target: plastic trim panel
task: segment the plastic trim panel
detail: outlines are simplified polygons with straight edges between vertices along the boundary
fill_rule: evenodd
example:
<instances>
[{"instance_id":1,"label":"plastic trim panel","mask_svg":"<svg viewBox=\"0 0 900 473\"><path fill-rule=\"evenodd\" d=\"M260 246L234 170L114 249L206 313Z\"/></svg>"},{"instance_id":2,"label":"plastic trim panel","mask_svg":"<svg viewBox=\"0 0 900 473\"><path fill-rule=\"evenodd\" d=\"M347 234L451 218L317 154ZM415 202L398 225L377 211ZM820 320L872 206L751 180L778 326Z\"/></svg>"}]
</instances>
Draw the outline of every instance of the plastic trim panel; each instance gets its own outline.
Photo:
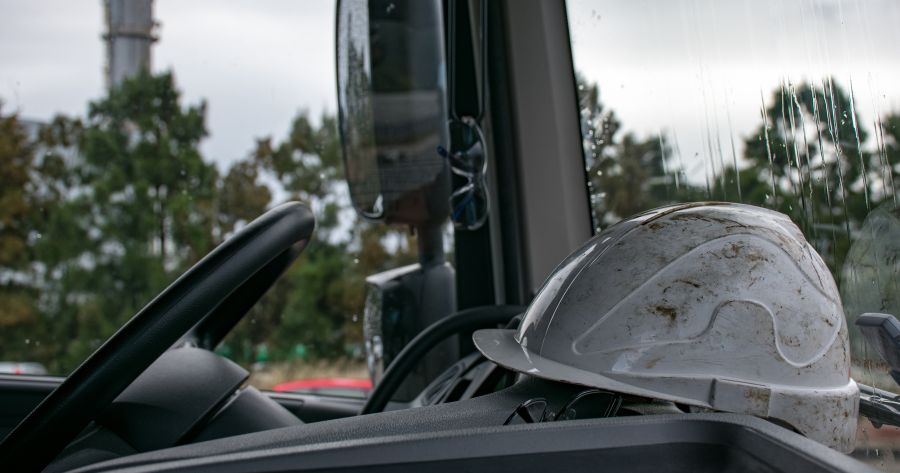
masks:
<instances>
[{"instance_id":1,"label":"plastic trim panel","mask_svg":"<svg viewBox=\"0 0 900 473\"><path fill-rule=\"evenodd\" d=\"M744 470L780 472L822 471L839 472L877 471L840 453L758 418L731 414L695 414L628 417L455 430L436 433L414 434L258 450L126 467L120 463L109 466L123 472L157 472L172 471L195 472L254 472L339 470L368 471L421 471L427 468L431 472L470 470L531 471L550 468L566 471L595 471L599 461L612 470L621 466L631 471L697 471ZM107 471L100 465L76 470L81 473Z\"/></svg>"}]
</instances>

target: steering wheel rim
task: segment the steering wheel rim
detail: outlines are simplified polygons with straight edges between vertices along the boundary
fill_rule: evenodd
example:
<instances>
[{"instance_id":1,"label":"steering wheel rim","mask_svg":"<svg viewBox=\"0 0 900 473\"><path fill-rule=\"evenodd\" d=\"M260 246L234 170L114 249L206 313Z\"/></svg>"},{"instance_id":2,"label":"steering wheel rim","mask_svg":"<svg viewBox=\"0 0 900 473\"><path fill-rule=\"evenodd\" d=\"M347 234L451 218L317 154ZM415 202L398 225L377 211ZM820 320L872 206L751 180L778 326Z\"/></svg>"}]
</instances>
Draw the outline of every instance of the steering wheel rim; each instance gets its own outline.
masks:
<instances>
[{"instance_id":1,"label":"steering wheel rim","mask_svg":"<svg viewBox=\"0 0 900 473\"><path fill-rule=\"evenodd\" d=\"M485 328L494 328L498 325L508 323L516 316L524 312L525 307L514 305L496 305L492 306L481 306L459 311L437 321L422 331L405 346L391 363L367 399L359 414L362 415L383 412L393 395L416 366L419 360L442 341L455 334Z\"/></svg>"},{"instance_id":2,"label":"steering wheel rim","mask_svg":"<svg viewBox=\"0 0 900 473\"><path fill-rule=\"evenodd\" d=\"M178 278L136 314L78 367L0 442L0 465L15 465L15 471L36 471L46 466L108 405L158 357L211 315L231 295L246 285L252 285L254 277L273 263L283 270L285 253L292 261L305 247L314 233L315 221L312 212L303 204L292 202L273 208L234 234Z\"/></svg>"}]
</instances>

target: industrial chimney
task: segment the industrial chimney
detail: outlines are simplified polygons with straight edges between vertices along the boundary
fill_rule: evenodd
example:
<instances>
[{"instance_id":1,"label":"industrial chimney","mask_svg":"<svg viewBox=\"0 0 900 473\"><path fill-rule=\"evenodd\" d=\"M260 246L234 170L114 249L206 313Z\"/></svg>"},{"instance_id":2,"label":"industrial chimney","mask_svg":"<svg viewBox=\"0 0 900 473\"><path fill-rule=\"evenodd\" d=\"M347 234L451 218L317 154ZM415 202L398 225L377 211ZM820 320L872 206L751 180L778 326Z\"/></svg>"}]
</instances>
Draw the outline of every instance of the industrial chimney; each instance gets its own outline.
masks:
<instances>
[{"instance_id":1,"label":"industrial chimney","mask_svg":"<svg viewBox=\"0 0 900 473\"><path fill-rule=\"evenodd\" d=\"M153 0L103 0L107 31L103 36L106 46L107 59L106 64L106 79L108 88L119 85L123 80L137 75L142 71L150 71L151 63L151 46L158 38L153 34L157 25L153 18Z\"/></svg>"}]
</instances>

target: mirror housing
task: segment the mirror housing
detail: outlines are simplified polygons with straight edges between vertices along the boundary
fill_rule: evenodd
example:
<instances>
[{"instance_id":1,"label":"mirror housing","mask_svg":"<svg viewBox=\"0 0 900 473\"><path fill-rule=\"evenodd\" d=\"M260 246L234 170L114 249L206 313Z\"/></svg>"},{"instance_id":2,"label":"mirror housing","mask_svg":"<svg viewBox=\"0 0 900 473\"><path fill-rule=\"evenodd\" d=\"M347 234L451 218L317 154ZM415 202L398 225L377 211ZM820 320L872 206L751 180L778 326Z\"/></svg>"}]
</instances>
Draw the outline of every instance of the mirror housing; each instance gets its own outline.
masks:
<instances>
[{"instance_id":1,"label":"mirror housing","mask_svg":"<svg viewBox=\"0 0 900 473\"><path fill-rule=\"evenodd\" d=\"M442 264L426 266L414 264L371 275L366 278L367 294L364 318L364 334L367 358L367 366L373 384L377 385L386 369L413 338L426 328L456 310L454 291L455 272L448 262ZM395 393L394 399L405 402L412 400L434 379L458 359L458 341L453 336L428 353L404 381ZM421 302L427 298L427 305Z\"/></svg>"},{"instance_id":2,"label":"mirror housing","mask_svg":"<svg viewBox=\"0 0 900 473\"><path fill-rule=\"evenodd\" d=\"M855 325L859 328L868 344L874 347L880 356L888 365L890 369L890 374L894 381L900 385L900 323L894 315L877 313L864 313L857 318Z\"/></svg>"},{"instance_id":3,"label":"mirror housing","mask_svg":"<svg viewBox=\"0 0 900 473\"><path fill-rule=\"evenodd\" d=\"M437 151L438 147L448 144L446 83L441 6L440 0L342 0L338 2L336 41L339 125L346 176L354 206L358 214L370 221L407 224L415 226L433 226L441 223L448 217L450 180L448 163Z\"/></svg>"}]
</instances>

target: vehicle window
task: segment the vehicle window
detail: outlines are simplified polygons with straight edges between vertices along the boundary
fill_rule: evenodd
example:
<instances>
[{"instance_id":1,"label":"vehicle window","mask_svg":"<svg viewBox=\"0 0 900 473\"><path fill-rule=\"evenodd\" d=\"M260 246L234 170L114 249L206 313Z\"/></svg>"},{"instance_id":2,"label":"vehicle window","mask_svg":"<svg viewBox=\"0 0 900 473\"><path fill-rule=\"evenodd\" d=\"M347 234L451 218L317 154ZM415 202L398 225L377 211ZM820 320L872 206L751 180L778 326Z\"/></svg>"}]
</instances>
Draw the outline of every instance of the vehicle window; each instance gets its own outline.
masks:
<instances>
[{"instance_id":1,"label":"vehicle window","mask_svg":"<svg viewBox=\"0 0 900 473\"><path fill-rule=\"evenodd\" d=\"M43 1L5 4L0 42L0 301L0 373L65 375L170 282L237 229L276 204L297 199L310 205L318 218L315 236L298 261L216 350L252 370L251 382L264 389L295 381L316 380L305 388L323 393L337 392L335 380L367 380L362 335L365 276L415 261L415 240L407 231L360 223L350 204L339 153L334 70L334 3L174 1ZM343 394L358 395L367 389L350 388Z\"/></svg>"},{"instance_id":2,"label":"vehicle window","mask_svg":"<svg viewBox=\"0 0 900 473\"><path fill-rule=\"evenodd\" d=\"M825 260L839 286L851 333L852 375L857 381L895 392L900 389L888 374L888 368L852 325L862 312L882 312L900 316L900 214L897 189L900 158L900 37L895 26L900 19L900 3L888 0L721 1L705 0L647 1L569 0L568 6L593 222L597 231L637 212L672 202L706 200L742 202L775 209L790 216ZM853 455L889 469L896 468L893 451L900 446L900 430L888 427L876 428L866 420L860 421L858 450Z\"/></svg>"}]
</instances>

